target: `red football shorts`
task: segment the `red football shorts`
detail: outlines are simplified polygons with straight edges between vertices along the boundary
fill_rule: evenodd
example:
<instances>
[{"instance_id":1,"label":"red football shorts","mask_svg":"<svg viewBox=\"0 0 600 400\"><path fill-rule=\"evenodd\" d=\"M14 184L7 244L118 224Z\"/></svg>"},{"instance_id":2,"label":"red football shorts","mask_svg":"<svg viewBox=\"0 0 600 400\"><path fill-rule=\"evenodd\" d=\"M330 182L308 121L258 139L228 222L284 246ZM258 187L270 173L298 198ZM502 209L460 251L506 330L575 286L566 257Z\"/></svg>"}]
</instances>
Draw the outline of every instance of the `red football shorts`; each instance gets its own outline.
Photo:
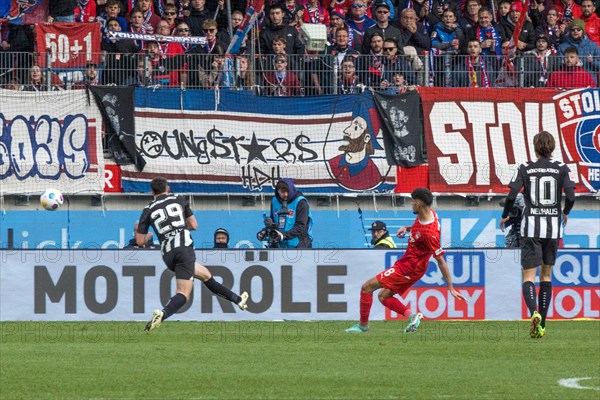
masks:
<instances>
[{"instance_id":1,"label":"red football shorts","mask_svg":"<svg viewBox=\"0 0 600 400\"><path fill-rule=\"evenodd\" d=\"M404 265L397 262L392 267L385 270L376 276L376 278L384 288L388 289L397 294L402 295L416 282L422 277L420 276L414 276L414 273L410 274L406 272L408 268Z\"/></svg>"}]
</instances>

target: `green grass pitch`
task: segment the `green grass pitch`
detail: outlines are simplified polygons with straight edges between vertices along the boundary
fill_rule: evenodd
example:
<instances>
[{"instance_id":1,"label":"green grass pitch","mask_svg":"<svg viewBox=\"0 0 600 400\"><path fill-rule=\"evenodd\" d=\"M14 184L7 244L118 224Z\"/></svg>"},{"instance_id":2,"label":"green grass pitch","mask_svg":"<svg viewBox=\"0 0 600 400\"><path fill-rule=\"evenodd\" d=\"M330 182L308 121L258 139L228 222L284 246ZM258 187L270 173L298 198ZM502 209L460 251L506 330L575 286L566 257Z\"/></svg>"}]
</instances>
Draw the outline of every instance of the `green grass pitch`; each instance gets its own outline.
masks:
<instances>
[{"instance_id":1,"label":"green grass pitch","mask_svg":"<svg viewBox=\"0 0 600 400\"><path fill-rule=\"evenodd\" d=\"M418 333L410 335L402 334L403 322L373 322L369 334L348 334L342 331L354 322L346 321L296 322L185 322L167 321L151 333L142 332L145 322L5 322L0 324L0 399L333 399L600 399L600 320L588 321L549 321L546 336L540 340L529 339L527 322L465 322L423 321ZM558 383L567 378L567 387Z\"/></svg>"}]
</instances>

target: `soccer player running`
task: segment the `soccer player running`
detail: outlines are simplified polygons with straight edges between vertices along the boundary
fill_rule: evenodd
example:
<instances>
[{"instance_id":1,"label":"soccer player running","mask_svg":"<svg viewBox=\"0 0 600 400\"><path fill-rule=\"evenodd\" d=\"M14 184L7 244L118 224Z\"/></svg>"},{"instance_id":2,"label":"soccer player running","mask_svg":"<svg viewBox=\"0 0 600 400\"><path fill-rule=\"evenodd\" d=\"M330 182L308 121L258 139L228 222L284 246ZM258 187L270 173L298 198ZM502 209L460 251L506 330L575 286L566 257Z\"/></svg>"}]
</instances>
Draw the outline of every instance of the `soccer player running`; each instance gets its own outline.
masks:
<instances>
[{"instance_id":1,"label":"soccer player running","mask_svg":"<svg viewBox=\"0 0 600 400\"><path fill-rule=\"evenodd\" d=\"M431 207L433 200L433 194L426 188L417 188L411 193L413 213L418 215L411 227L405 226L399 229L396 236L402 238L409 232L409 242L405 254L389 268L364 283L361 288L360 303L360 321L345 331L352 333L361 333L369 331L368 321L373 299L373 292L379 289L378 298L383 305L398 314L408 318L408 324L404 330L407 334L416 332L423 317L422 313L414 313L398 300L393 294L402 295L425 274L432 254L435 259L452 296L463 301L463 296L453 288L450 274L447 265L443 256L445 252L440 243L440 224L436 213Z\"/></svg>"},{"instance_id":2,"label":"soccer player running","mask_svg":"<svg viewBox=\"0 0 600 400\"><path fill-rule=\"evenodd\" d=\"M509 213L519 192L523 189L525 208L522 216L520 249L521 247L522 285L523 297L531 315L530 338L542 338L545 333L546 318L552 296L551 271L556 258L558 243L562 235L562 227L567 224L568 215L574 204L575 198L574 190L575 184L571 178L569 168L562 162L550 159L555 148L555 138L546 130L534 136L533 142L537 160L521 164L509 185L510 189L500 222L500 227L503 232L505 225L510 218ZM536 304L536 290L534 282L537 270L541 264L539 297L539 313ZM561 201L563 189L566 196L564 207L561 212Z\"/></svg>"},{"instance_id":3,"label":"soccer player running","mask_svg":"<svg viewBox=\"0 0 600 400\"><path fill-rule=\"evenodd\" d=\"M179 310L189 299L193 286L193 278L198 278L214 293L238 305L241 310L247 309L248 293L236 294L216 281L206 267L196 262L196 257L190 231L197 229L198 223L186 199L171 193L166 178L156 177L151 182L151 187L154 198L143 210L139 221L136 239L138 246L143 247L146 235L151 225L159 238L162 257L168 269L175 271L176 281L176 293L162 310L155 310L151 320L147 323L145 330L150 331L160 326L161 322L168 318Z\"/></svg>"}]
</instances>

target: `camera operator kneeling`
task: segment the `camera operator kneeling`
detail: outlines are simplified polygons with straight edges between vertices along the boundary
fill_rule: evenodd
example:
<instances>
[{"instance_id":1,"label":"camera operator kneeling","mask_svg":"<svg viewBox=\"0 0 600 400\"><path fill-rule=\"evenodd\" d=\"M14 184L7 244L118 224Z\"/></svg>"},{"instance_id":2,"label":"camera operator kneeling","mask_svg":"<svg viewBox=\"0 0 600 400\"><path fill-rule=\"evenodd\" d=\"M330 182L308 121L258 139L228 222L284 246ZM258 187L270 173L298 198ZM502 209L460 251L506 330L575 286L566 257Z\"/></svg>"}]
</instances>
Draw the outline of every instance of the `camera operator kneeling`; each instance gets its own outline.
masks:
<instances>
[{"instance_id":1,"label":"camera operator kneeling","mask_svg":"<svg viewBox=\"0 0 600 400\"><path fill-rule=\"evenodd\" d=\"M261 241L265 240L268 241L268 247L274 248L278 247L283 248L312 248L312 226L313 222L309 204L307 199L296 189L292 179L287 178L278 182L275 188L275 195L272 201L270 218L265 218L265 228L258 232L257 237Z\"/></svg>"}]
</instances>

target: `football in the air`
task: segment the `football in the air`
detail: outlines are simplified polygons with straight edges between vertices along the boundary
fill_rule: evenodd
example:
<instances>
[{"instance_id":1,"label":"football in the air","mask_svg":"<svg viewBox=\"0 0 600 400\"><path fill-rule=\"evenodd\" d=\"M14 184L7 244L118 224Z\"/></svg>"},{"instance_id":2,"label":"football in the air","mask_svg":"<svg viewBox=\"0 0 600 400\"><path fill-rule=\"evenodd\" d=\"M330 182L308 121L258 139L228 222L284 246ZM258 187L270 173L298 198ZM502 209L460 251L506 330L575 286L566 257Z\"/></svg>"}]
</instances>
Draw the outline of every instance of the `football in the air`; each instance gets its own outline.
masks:
<instances>
[{"instance_id":1,"label":"football in the air","mask_svg":"<svg viewBox=\"0 0 600 400\"><path fill-rule=\"evenodd\" d=\"M59 190L50 188L45 190L45 192L41 195L40 200L41 204L46 210L53 211L61 207L63 203L63 195Z\"/></svg>"}]
</instances>

